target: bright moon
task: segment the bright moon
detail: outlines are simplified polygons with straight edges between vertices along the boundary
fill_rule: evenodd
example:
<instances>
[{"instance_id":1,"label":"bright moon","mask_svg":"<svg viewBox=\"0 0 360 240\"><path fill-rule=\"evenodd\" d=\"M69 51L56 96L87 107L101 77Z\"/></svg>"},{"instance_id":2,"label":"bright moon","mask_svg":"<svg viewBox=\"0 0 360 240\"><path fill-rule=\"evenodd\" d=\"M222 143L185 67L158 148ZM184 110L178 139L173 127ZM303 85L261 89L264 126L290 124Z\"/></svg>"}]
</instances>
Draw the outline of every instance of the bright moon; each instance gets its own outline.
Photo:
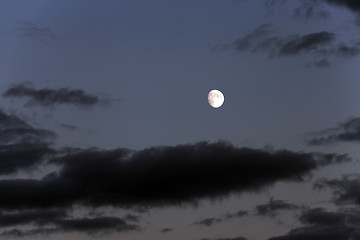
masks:
<instances>
[{"instance_id":1,"label":"bright moon","mask_svg":"<svg viewBox=\"0 0 360 240\"><path fill-rule=\"evenodd\" d=\"M208 95L208 101L210 105L214 108L218 108L223 105L224 101L224 96L222 92L218 90L211 90Z\"/></svg>"}]
</instances>

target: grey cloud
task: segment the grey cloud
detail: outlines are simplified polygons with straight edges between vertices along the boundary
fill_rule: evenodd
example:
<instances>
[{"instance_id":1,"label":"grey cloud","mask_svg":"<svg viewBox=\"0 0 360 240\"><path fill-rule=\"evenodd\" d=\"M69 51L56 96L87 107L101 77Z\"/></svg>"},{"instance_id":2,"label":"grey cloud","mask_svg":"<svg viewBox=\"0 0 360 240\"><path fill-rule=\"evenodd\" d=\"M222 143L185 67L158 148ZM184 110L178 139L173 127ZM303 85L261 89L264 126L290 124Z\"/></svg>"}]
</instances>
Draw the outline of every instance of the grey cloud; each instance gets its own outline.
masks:
<instances>
[{"instance_id":1,"label":"grey cloud","mask_svg":"<svg viewBox=\"0 0 360 240\"><path fill-rule=\"evenodd\" d=\"M207 218L205 219L204 219L194 222L194 225L197 225L209 227L216 223L218 223L222 222L222 219L218 218Z\"/></svg>"},{"instance_id":2,"label":"grey cloud","mask_svg":"<svg viewBox=\"0 0 360 240\"><path fill-rule=\"evenodd\" d=\"M307 143L314 146L330 144L340 142L356 142L360 141L360 118L351 118L347 120L347 121L339 123L336 127L331 128L320 131L313 134L315 136L306 140Z\"/></svg>"},{"instance_id":3,"label":"grey cloud","mask_svg":"<svg viewBox=\"0 0 360 240\"><path fill-rule=\"evenodd\" d=\"M269 216L273 217L273 216L277 215L279 211L288 210L296 210L302 208L301 206L296 205L285 202L287 201L279 200L275 200L272 198L270 198L269 202L264 204L261 204L256 206L255 209L258 215Z\"/></svg>"},{"instance_id":4,"label":"grey cloud","mask_svg":"<svg viewBox=\"0 0 360 240\"><path fill-rule=\"evenodd\" d=\"M235 213L228 213L221 217L214 217L202 219L195 222L192 224L196 225L209 227L213 225L213 224L220 223L226 220L243 217L248 215L248 211L243 211L241 210Z\"/></svg>"},{"instance_id":5,"label":"grey cloud","mask_svg":"<svg viewBox=\"0 0 360 240\"><path fill-rule=\"evenodd\" d=\"M316 20L323 19L327 19L331 17L331 13L323 8L319 1L317 0L301 0L301 1L300 5L293 10L293 17L296 19L306 19Z\"/></svg>"},{"instance_id":6,"label":"grey cloud","mask_svg":"<svg viewBox=\"0 0 360 240\"><path fill-rule=\"evenodd\" d=\"M360 205L360 176L356 175L346 175L339 179L331 179L321 178L314 184L314 188L320 190L325 188L329 188L333 190L333 201L337 204L353 204Z\"/></svg>"},{"instance_id":7,"label":"grey cloud","mask_svg":"<svg viewBox=\"0 0 360 240\"><path fill-rule=\"evenodd\" d=\"M136 231L141 229L138 225L130 224L126 223L123 219L115 217L100 217L96 218L77 218L73 219L67 218L49 219L49 222L43 223L39 227L29 230L20 230L16 228L2 232L0 236L7 237L28 237L40 235L47 235L56 233L69 232L80 232L93 235L94 234L103 234L113 232ZM48 227L44 227L44 225L49 225ZM50 228L50 225L55 226Z\"/></svg>"},{"instance_id":8,"label":"grey cloud","mask_svg":"<svg viewBox=\"0 0 360 240\"><path fill-rule=\"evenodd\" d=\"M171 228L164 228L159 231L162 233L167 233L173 231L173 229Z\"/></svg>"},{"instance_id":9,"label":"grey cloud","mask_svg":"<svg viewBox=\"0 0 360 240\"><path fill-rule=\"evenodd\" d=\"M52 89L46 88L37 90L22 84L20 84L9 88L3 95L6 97L25 97L30 99L25 106L38 105L49 107L53 106L57 104L63 104L74 105L80 107L91 107L97 104L102 103L107 103L111 101L108 99L102 99L94 95L87 94L84 90L78 89L60 88L62 89Z\"/></svg>"},{"instance_id":10,"label":"grey cloud","mask_svg":"<svg viewBox=\"0 0 360 240\"><path fill-rule=\"evenodd\" d=\"M47 130L34 128L26 122L14 115L9 114L0 109L0 174L9 174L14 173L20 170L26 170L37 165L44 161L48 157L53 155L57 152L50 147L51 141L57 135L53 132Z\"/></svg>"},{"instance_id":11,"label":"grey cloud","mask_svg":"<svg viewBox=\"0 0 360 240\"><path fill-rule=\"evenodd\" d=\"M264 24L254 29L244 36L228 44L218 44L212 47L212 51L216 52L229 51L233 51L237 53L241 53L247 51L255 53L258 52L264 52L270 57L282 57L289 56L293 57L303 54L314 57L316 59L321 58L313 63L308 63L309 66L321 67L321 68L330 66L328 58L331 57L336 58L349 59L359 55L360 51L358 44L347 45L346 43L337 42L335 34L330 32L324 31L305 34L296 34L284 36L274 35L272 29L272 25L268 24Z\"/></svg>"},{"instance_id":12,"label":"grey cloud","mask_svg":"<svg viewBox=\"0 0 360 240\"><path fill-rule=\"evenodd\" d=\"M49 39L52 40L56 39L56 37L53 32L52 28L49 26L42 27L38 26L33 23L26 21L22 21L17 24L20 26L7 33L13 33L17 32L22 34L25 37L29 38L33 38L43 40Z\"/></svg>"},{"instance_id":13,"label":"grey cloud","mask_svg":"<svg viewBox=\"0 0 360 240\"><path fill-rule=\"evenodd\" d=\"M299 217L299 220L306 226L302 227L294 228L285 235L276 237L269 238L269 240L307 240L311 239L322 240L332 240L347 239L360 240L360 229L359 225L360 221L360 212L356 209L346 209L334 212L331 212L321 208L316 208L314 209L309 209L303 212Z\"/></svg>"},{"instance_id":14,"label":"grey cloud","mask_svg":"<svg viewBox=\"0 0 360 240\"><path fill-rule=\"evenodd\" d=\"M225 219L237 218L247 216L249 214L248 211L241 210L235 213L229 213L224 216Z\"/></svg>"}]
</instances>

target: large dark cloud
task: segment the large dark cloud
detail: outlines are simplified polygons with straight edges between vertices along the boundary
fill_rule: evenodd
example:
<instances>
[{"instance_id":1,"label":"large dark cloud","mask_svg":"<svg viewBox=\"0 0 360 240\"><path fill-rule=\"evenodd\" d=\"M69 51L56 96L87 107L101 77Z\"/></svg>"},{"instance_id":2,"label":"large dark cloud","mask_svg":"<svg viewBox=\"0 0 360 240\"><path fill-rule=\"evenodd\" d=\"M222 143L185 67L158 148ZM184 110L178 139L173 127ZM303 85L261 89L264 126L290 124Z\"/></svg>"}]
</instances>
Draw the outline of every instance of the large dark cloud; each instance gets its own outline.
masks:
<instances>
[{"instance_id":1,"label":"large dark cloud","mask_svg":"<svg viewBox=\"0 0 360 240\"><path fill-rule=\"evenodd\" d=\"M306 66L326 67L330 66L329 60L326 58L333 57L347 59L355 57L360 54L360 49L357 43L350 45L336 41L336 35L333 33L325 31L303 34L296 34L283 36L279 35L274 35L271 24L264 24L254 29L244 36L228 44L220 44L213 46L212 50L216 52L228 50L234 51L237 53L241 53L247 51L255 53L256 52L264 52L270 57L279 57L304 55L312 56L315 60L315 62L308 62Z\"/></svg>"},{"instance_id":2,"label":"large dark cloud","mask_svg":"<svg viewBox=\"0 0 360 240\"><path fill-rule=\"evenodd\" d=\"M47 130L35 128L30 125L26 122L14 115L6 113L0 109L0 174L9 174L17 172L19 170L25 170L38 164L44 161L46 157L53 155L56 151L50 147L50 141L56 136L55 133Z\"/></svg>"},{"instance_id":3,"label":"large dark cloud","mask_svg":"<svg viewBox=\"0 0 360 240\"><path fill-rule=\"evenodd\" d=\"M269 216L273 217L273 216L277 215L279 211L288 210L296 210L301 208L303 207L293 204L287 203L286 201L280 200L275 200L272 198L270 198L269 202L264 204L257 205L255 208L256 212L258 215Z\"/></svg>"},{"instance_id":4,"label":"large dark cloud","mask_svg":"<svg viewBox=\"0 0 360 240\"><path fill-rule=\"evenodd\" d=\"M285 235L271 238L268 240L336 240L346 239L360 240L360 229L359 225L360 221L360 212L356 209L347 209L341 210L334 212L330 212L324 209L320 208L313 209L309 209L305 211L299 216L299 220L306 226L303 227L295 228Z\"/></svg>"},{"instance_id":5,"label":"large dark cloud","mask_svg":"<svg viewBox=\"0 0 360 240\"><path fill-rule=\"evenodd\" d=\"M335 127L319 131L314 133L312 138L307 139L306 142L310 145L323 145L340 142L359 142L360 140L360 118L350 118L349 120L340 123Z\"/></svg>"},{"instance_id":6,"label":"large dark cloud","mask_svg":"<svg viewBox=\"0 0 360 240\"><path fill-rule=\"evenodd\" d=\"M349 176L344 176L340 179L330 179L322 178L317 181L313 186L317 189L329 188L333 190L333 199L335 203L340 204L356 204L360 206L360 176L356 175L347 175Z\"/></svg>"},{"instance_id":7,"label":"large dark cloud","mask_svg":"<svg viewBox=\"0 0 360 240\"><path fill-rule=\"evenodd\" d=\"M104 99L100 99L99 97L85 93L85 91L80 89L68 89L70 88L52 89L46 88L37 90L33 88L27 86L23 84L20 84L9 88L4 94L5 97L26 97L30 99L27 103L27 105L41 105L47 107L53 106L57 104L67 104L74 105L80 107L91 107L102 102L108 102L109 100Z\"/></svg>"},{"instance_id":8,"label":"large dark cloud","mask_svg":"<svg viewBox=\"0 0 360 240\"><path fill-rule=\"evenodd\" d=\"M233 193L238 193L246 191L259 191L279 181L300 181L313 170L321 166L341 161L349 161L348 157L344 155L340 161L338 154L327 155L304 153L297 153L284 150L269 152L262 150L246 148L237 148L226 142L211 143L201 142L202 143L164 147L154 147L139 151L131 151L127 149L105 150L92 149L71 151L60 158L52 160L62 168L58 173L50 174L40 180L30 179L18 179L0 180L0 208L7 209L47 208L52 207L71 206L76 203L95 207L110 205L128 207L143 206L141 207L176 205L184 203L195 203L198 199L223 197Z\"/></svg>"}]
</instances>

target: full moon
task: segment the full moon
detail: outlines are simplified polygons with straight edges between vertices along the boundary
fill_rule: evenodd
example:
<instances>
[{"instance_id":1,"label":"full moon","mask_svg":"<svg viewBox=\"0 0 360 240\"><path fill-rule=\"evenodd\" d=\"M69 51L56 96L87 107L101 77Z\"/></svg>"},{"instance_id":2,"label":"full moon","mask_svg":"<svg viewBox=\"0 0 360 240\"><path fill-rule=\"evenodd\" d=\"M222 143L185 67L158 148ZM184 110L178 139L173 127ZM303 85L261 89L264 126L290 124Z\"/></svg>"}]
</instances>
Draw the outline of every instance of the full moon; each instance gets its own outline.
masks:
<instances>
[{"instance_id":1,"label":"full moon","mask_svg":"<svg viewBox=\"0 0 360 240\"><path fill-rule=\"evenodd\" d=\"M222 92L218 90L211 90L208 95L208 101L210 105L214 108L218 108L223 105L224 101L224 96Z\"/></svg>"}]
</instances>

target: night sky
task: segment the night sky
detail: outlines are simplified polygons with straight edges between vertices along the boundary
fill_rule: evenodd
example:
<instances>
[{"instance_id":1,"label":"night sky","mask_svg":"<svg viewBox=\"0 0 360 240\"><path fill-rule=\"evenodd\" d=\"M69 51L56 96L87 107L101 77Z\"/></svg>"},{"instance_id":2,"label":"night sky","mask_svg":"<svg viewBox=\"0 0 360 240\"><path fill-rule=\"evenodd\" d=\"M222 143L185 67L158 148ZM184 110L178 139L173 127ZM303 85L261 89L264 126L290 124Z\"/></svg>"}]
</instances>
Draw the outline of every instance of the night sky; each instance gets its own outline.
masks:
<instances>
[{"instance_id":1,"label":"night sky","mask_svg":"<svg viewBox=\"0 0 360 240\"><path fill-rule=\"evenodd\" d=\"M108 0L1 0L0 8L0 239L99 239L166 240L360 240L360 93L360 2L356 0ZM225 103L217 110L209 105L207 95L211 89L219 89L225 96Z\"/></svg>"}]
</instances>

